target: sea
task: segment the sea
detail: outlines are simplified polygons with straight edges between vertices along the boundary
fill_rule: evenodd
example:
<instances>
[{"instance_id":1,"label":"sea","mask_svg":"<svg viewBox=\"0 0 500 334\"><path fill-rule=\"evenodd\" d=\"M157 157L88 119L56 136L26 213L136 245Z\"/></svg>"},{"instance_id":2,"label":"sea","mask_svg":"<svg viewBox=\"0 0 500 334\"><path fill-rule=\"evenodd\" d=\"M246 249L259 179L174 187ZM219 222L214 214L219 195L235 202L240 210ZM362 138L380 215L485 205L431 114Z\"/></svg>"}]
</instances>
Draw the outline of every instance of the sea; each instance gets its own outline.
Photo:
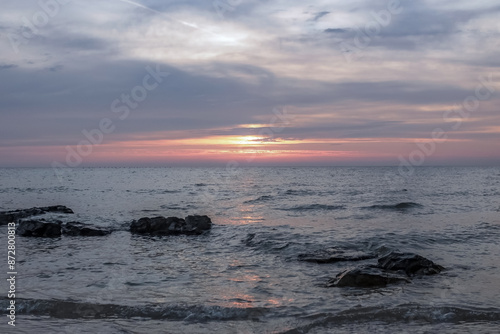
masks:
<instances>
[{"instance_id":1,"label":"sea","mask_svg":"<svg viewBox=\"0 0 500 334\"><path fill-rule=\"evenodd\" d=\"M16 238L16 327L8 325L7 225L0 226L1 265L0 303L3 315L0 319L0 333L290 333L500 333L500 167L418 167L404 171L397 167L234 167L227 168L69 168L59 172L52 169L10 168L0 169L0 211L64 204L74 211L71 220L114 229L110 235L98 237ZM345 269L377 262L373 258L357 262L315 263L300 261L300 254L309 254L328 249L379 254L394 250L419 254L445 267L440 274L414 278L409 282L374 288L326 287L327 282ZM210 216L214 225L207 234L192 236L152 236L134 235L129 232L130 222L143 217L183 217L194 214ZM62 215L53 214L50 219L67 219Z\"/></svg>"}]
</instances>

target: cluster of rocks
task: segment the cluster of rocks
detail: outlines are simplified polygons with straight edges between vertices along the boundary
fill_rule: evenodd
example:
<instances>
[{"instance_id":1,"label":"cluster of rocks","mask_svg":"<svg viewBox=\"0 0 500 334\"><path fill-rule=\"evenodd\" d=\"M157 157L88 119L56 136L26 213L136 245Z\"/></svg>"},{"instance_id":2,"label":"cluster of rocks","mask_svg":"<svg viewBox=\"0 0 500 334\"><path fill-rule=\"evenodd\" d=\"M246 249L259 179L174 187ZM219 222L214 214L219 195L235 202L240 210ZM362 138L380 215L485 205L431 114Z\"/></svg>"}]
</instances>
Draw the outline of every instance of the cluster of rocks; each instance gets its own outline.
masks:
<instances>
[{"instance_id":1,"label":"cluster of rocks","mask_svg":"<svg viewBox=\"0 0 500 334\"><path fill-rule=\"evenodd\" d=\"M393 251L379 258L377 264L373 265L366 265L348 269L340 273L334 278L327 283L327 287L369 287L384 286L391 283L410 282L410 278L417 276L433 275L441 272L445 268L417 254Z\"/></svg>"},{"instance_id":2,"label":"cluster of rocks","mask_svg":"<svg viewBox=\"0 0 500 334\"><path fill-rule=\"evenodd\" d=\"M59 205L54 206L42 207L36 207L28 209L23 209L10 211L0 212L0 225L6 225L12 222L18 222L20 219L29 217L34 216L42 215L48 213L52 213L73 214L74 212L69 208L65 206Z\"/></svg>"},{"instance_id":3,"label":"cluster of rocks","mask_svg":"<svg viewBox=\"0 0 500 334\"><path fill-rule=\"evenodd\" d=\"M160 216L159 217L149 218L142 218L136 221L134 220L131 225L130 228L131 233L139 234L158 235L195 235L202 234L203 232L211 229L212 225L211 219L207 216L188 216L184 219L175 217L169 217L167 218Z\"/></svg>"},{"instance_id":4,"label":"cluster of rocks","mask_svg":"<svg viewBox=\"0 0 500 334\"><path fill-rule=\"evenodd\" d=\"M111 233L111 230L109 230L83 223L77 222L68 222L64 223L60 221L56 220L48 222L44 219L35 220L31 219L20 221L16 230L18 235L28 237L60 237L62 234L70 236L103 236Z\"/></svg>"},{"instance_id":5,"label":"cluster of rocks","mask_svg":"<svg viewBox=\"0 0 500 334\"><path fill-rule=\"evenodd\" d=\"M110 234L112 230L75 221L64 222L57 219L48 219L39 217L48 213L67 214L74 214L72 210L64 206L51 206L49 207L41 207L12 211L0 212L0 225L11 223L17 223L16 233L21 236L28 237L44 237L49 238L60 237L61 235L74 236L104 236ZM171 235L199 235L206 231L211 229L212 225L211 219L206 216L188 216L184 219L175 217L166 217L142 218L132 222L130 226L130 232L134 234L152 235L156 236Z\"/></svg>"}]
</instances>

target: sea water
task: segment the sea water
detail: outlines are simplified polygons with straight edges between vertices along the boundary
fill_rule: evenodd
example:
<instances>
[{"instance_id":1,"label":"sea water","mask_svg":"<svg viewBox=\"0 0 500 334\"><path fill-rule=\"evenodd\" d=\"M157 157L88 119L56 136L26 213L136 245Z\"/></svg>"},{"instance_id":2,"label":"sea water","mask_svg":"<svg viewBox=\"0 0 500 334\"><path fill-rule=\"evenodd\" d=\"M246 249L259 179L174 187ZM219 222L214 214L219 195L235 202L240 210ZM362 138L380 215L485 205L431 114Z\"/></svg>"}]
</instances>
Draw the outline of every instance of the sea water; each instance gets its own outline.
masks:
<instances>
[{"instance_id":1,"label":"sea water","mask_svg":"<svg viewBox=\"0 0 500 334\"><path fill-rule=\"evenodd\" d=\"M0 211L51 205L66 205L74 210L71 220L114 229L113 233L104 237L16 238L16 327L8 326L6 315L0 322L1 333L409 333L499 333L500 321L500 168L420 167L402 176L396 167L255 168L75 168L56 175L52 169L0 169ZM372 253L394 250L417 253L445 267L441 274L412 279L411 283L375 288L327 288L326 283L345 268L377 262L373 260L321 264L299 261L299 255L330 248ZM128 230L131 221L142 217L167 216L183 217L193 214L208 215L214 223L212 230L203 235L153 237L132 235ZM0 304L7 316L7 226L0 226L0 240L4 247Z\"/></svg>"}]
</instances>

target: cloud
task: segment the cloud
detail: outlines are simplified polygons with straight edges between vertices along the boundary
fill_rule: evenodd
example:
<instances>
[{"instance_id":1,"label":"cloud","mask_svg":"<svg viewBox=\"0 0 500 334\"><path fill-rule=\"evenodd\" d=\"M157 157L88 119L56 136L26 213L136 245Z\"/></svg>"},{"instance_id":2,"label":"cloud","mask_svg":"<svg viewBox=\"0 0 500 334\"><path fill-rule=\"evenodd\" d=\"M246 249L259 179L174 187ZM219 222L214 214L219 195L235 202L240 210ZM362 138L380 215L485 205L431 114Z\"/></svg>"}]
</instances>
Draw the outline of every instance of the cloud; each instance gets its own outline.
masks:
<instances>
[{"instance_id":1,"label":"cloud","mask_svg":"<svg viewBox=\"0 0 500 334\"><path fill-rule=\"evenodd\" d=\"M7 64L5 65L0 65L0 70L3 70L15 68L18 66L14 64Z\"/></svg>"},{"instance_id":2,"label":"cloud","mask_svg":"<svg viewBox=\"0 0 500 334\"><path fill-rule=\"evenodd\" d=\"M60 71L65 67L62 65L57 65L47 68L48 71L55 72Z\"/></svg>"},{"instance_id":3,"label":"cloud","mask_svg":"<svg viewBox=\"0 0 500 334\"><path fill-rule=\"evenodd\" d=\"M338 28L329 28L324 30L325 33L344 33L348 31L349 30Z\"/></svg>"},{"instance_id":4,"label":"cloud","mask_svg":"<svg viewBox=\"0 0 500 334\"><path fill-rule=\"evenodd\" d=\"M316 13L314 19L313 17L312 21L317 21L321 18L331 13L327 11L324 11Z\"/></svg>"},{"instance_id":5,"label":"cloud","mask_svg":"<svg viewBox=\"0 0 500 334\"><path fill-rule=\"evenodd\" d=\"M199 138L210 136L253 135L263 128L241 128L242 124L269 124L274 116L272 109L285 104L295 117L295 122L273 139L322 140L330 146L332 140L363 140L377 138L406 141L415 138L426 138L435 126L443 126L443 111L474 93L477 77L494 71L498 66L499 52L496 47L500 33L496 21L499 8L493 1L477 4L461 1L452 4L439 1L433 3L402 1L402 13L391 16L390 22L366 38L359 58L348 64L339 44L355 45L355 38L366 31L366 25L377 21L373 14L387 9L384 1L361 1L354 4L344 1L316 2L246 1L234 6L220 18L211 1L137 1L139 6L126 1L95 2L72 2L65 7L14 53L7 38L3 38L0 72L1 110L0 138L4 147L22 147L29 145L56 147L75 144L82 139L82 130L94 128L105 116L116 122L116 131L108 136L107 142L117 144L140 138L154 139ZM157 65L171 74L122 122L110 108L112 102L141 84L146 72L145 67ZM481 103L481 110L463 125L464 131L455 133L456 139L486 141L496 136L487 125L500 124L492 108L499 98L495 96ZM8 3L1 14L1 34L19 33L23 23L19 18L28 17L40 9L37 4ZM377 147L383 153L385 143Z\"/></svg>"}]
</instances>

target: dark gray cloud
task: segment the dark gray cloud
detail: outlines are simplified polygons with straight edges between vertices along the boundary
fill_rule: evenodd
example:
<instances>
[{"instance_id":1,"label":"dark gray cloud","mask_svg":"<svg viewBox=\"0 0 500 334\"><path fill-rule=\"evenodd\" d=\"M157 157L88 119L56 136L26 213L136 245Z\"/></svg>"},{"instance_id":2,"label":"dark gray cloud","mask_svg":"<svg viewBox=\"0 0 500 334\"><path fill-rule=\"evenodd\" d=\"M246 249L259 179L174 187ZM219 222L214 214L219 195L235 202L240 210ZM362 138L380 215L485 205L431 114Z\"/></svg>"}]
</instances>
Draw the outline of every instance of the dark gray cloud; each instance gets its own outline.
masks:
<instances>
[{"instance_id":1,"label":"dark gray cloud","mask_svg":"<svg viewBox=\"0 0 500 334\"><path fill-rule=\"evenodd\" d=\"M401 13L387 15L386 2L366 2L362 8L357 5L347 12L363 14L363 20L356 20L352 26L334 27L321 30L333 39L333 43L325 43L321 35L310 35L306 38L296 39L305 43L311 44L311 41L316 41L318 45L329 45L333 48L338 49L338 43L342 42L354 46L356 38L361 38L364 45L368 39L369 47L390 50L406 50L410 51L423 50L430 50L443 48L456 49L460 43L456 39L465 36L488 43L485 38L490 41L499 37L493 37L500 32L493 27L485 29L470 29L467 25L471 22L476 22L484 17L500 11L500 6L492 5L479 8L461 9L451 6L447 8L441 7L436 8L424 2L412 1L401 1Z\"/></svg>"},{"instance_id":2,"label":"dark gray cloud","mask_svg":"<svg viewBox=\"0 0 500 334\"><path fill-rule=\"evenodd\" d=\"M348 31L347 29L337 28L329 28L324 30L325 33L344 33Z\"/></svg>"},{"instance_id":3,"label":"dark gray cloud","mask_svg":"<svg viewBox=\"0 0 500 334\"><path fill-rule=\"evenodd\" d=\"M317 13L316 13L313 19L311 20L316 21L317 21L321 18L331 13L327 11L322 11Z\"/></svg>"},{"instance_id":4,"label":"dark gray cloud","mask_svg":"<svg viewBox=\"0 0 500 334\"><path fill-rule=\"evenodd\" d=\"M10 69L18 67L17 65L13 64L7 64L3 65L0 65L0 70L3 70Z\"/></svg>"},{"instance_id":5,"label":"dark gray cloud","mask_svg":"<svg viewBox=\"0 0 500 334\"><path fill-rule=\"evenodd\" d=\"M63 70L64 66L62 65L57 65L47 68L48 71L55 72Z\"/></svg>"},{"instance_id":6,"label":"dark gray cloud","mask_svg":"<svg viewBox=\"0 0 500 334\"><path fill-rule=\"evenodd\" d=\"M96 50L108 50L112 46L109 40L106 40L97 38L78 35L65 33L58 36L51 34L50 38L46 38L40 42L47 47L49 46L60 49L77 49L89 51Z\"/></svg>"}]
</instances>

